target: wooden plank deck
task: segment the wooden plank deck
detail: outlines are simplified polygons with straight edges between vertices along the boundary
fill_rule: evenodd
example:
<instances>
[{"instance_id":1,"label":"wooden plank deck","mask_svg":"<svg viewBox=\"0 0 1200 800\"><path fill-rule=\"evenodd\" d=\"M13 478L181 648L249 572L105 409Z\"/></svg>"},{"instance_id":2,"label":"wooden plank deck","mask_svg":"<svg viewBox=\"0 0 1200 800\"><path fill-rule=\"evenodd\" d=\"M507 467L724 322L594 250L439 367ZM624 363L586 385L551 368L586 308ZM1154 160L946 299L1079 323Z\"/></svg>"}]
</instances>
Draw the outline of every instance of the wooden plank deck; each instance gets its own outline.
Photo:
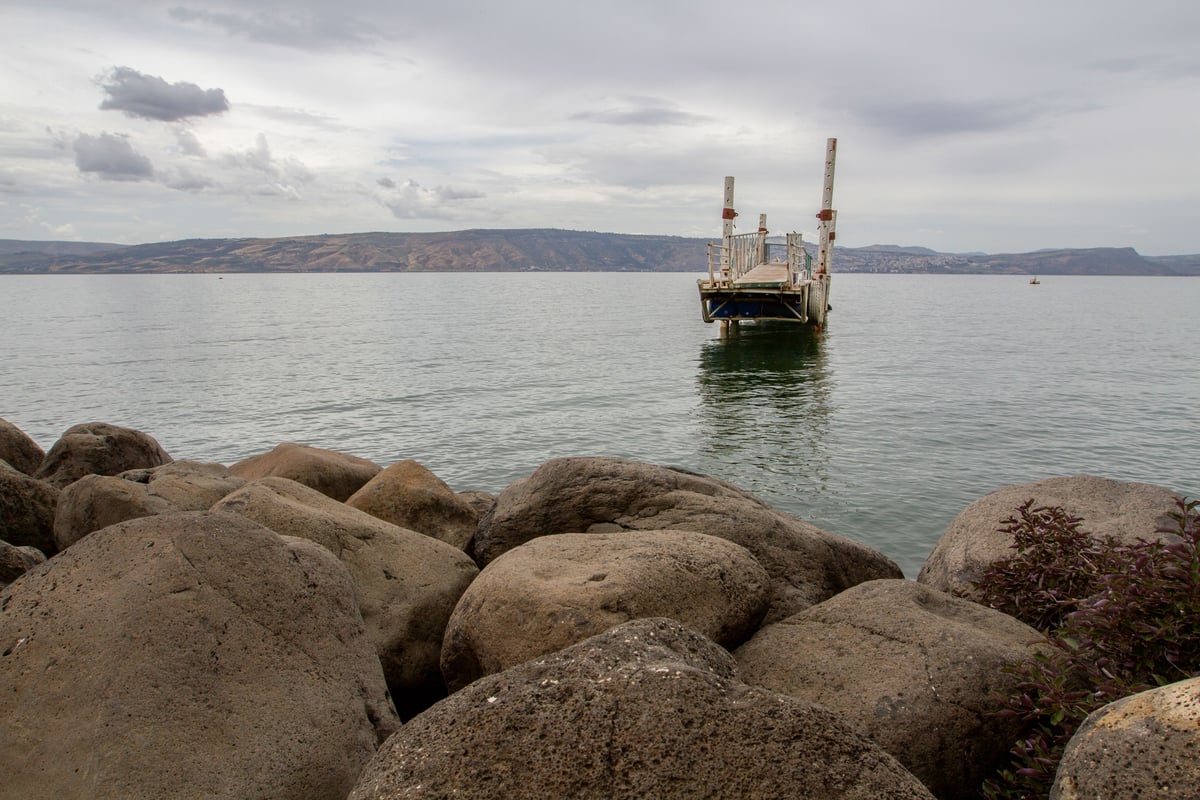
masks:
<instances>
[{"instance_id":1,"label":"wooden plank deck","mask_svg":"<svg viewBox=\"0 0 1200 800\"><path fill-rule=\"evenodd\" d=\"M734 287L767 286L775 286L783 284L788 281L788 267L786 263L765 263L754 267L741 277L733 281Z\"/></svg>"}]
</instances>

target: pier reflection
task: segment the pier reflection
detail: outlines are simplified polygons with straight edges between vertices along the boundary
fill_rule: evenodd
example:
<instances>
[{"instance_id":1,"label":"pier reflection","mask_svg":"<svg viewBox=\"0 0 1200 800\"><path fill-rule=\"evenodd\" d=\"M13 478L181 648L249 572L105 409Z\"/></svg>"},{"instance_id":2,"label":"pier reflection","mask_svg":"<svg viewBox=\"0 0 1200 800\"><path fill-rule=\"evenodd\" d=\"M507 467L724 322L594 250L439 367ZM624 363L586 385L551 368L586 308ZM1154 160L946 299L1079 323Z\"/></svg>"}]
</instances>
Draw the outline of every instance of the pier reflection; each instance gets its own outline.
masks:
<instances>
[{"instance_id":1,"label":"pier reflection","mask_svg":"<svg viewBox=\"0 0 1200 800\"><path fill-rule=\"evenodd\" d=\"M825 335L788 323L756 323L702 345L696 382L699 399L699 426L702 443L703 471L724 478L789 511L804 517L810 503L828 490L830 454L827 444L832 408L832 382L825 354ZM780 487L790 490L788 496L779 496Z\"/></svg>"}]
</instances>

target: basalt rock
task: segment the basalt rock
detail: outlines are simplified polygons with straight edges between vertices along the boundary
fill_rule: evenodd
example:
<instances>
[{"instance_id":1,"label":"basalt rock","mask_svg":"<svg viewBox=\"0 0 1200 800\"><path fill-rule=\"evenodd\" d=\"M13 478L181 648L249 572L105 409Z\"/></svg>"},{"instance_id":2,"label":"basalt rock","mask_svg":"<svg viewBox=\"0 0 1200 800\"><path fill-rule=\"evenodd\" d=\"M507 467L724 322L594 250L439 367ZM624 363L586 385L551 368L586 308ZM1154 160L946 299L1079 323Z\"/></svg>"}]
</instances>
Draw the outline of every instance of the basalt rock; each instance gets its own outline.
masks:
<instances>
[{"instance_id":1,"label":"basalt rock","mask_svg":"<svg viewBox=\"0 0 1200 800\"><path fill-rule=\"evenodd\" d=\"M11 467L4 461L0 461L0 539L16 546L29 546L37 549L46 555L53 555L56 551L53 533L55 512L60 493L57 487L39 480Z\"/></svg>"},{"instance_id":2,"label":"basalt rock","mask_svg":"<svg viewBox=\"0 0 1200 800\"><path fill-rule=\"evenodd\" d=\"M493 510L480 521L473 544L475 558L482 566L516 546L540 536L564 533L633 530L687 530L724 538L748 549L772 578L772 599L766 622L782 619L856 584L872 579L904 577L896 564L873 548L824 531L774 508L729 483L687 471L614 458L582 457L557 459L544 463L530 477L513 483L501 493Z\"/></svg>"},{"instance_id":3,"label":"basalt rock","mask_svg":"<svg viewBox=\"0 0 1200 800\"><path fill-rule=\"evenodd\" d=\"M88 474L106 475L111 476L127 470L160 466L173 460L153 437L141 431L101 422L93 422L72 426L52 446L35 476L61 489Z\"/></svg>"},{"instance_id":4,"label":"basalt rock","mask_svg":"<svg viewBox=\"0 0 1200 800\"><path fill-rule=\"evenodd\" d=\"M1002 670L1032 655L1039 632L1007 615L905 580L881 580L860 584L795 616L766 627L734 653L743 681L828 707L881 746L923 782L935 796L948 800L974 796L980 784L1004 759L1021 730L1018 723L986 713L994 709L991 692L1014 692L1018 678Z\"/></svg>"},{"instance_id":5,"label":"basalt rock","mask_svg":"<svg viewBox=\"0 0 1200 800\"><path fill-rule=\"evenodd\" d=\"M0 541L0 590L6 586L28 570L46 561L45 555L35 548L26 546L16 546L4 541Z\"/></svg>"},{"instance_id":6,"label":"basalt rock","mask_svg":"<svg viewBox=\"0 0 1200 800\"><path fill-rule=\"evenodd\" d=\"M427 468L412 460L405 460L391 465L377 474L346 500L346 504L400 527L426 534L462 549L466 547L474 533L479 517L478 511Z\"/></svg>"},{"instance_id":7,"label":"basalt rock","mask_svg":"<svg viewBox=\"0 0 1200 800\"><path fill-rule=\"evenodd\" d=\"M556 653L479 680L430 708L391 736L363 773L350 800L387 800L404 797L463 797L512 800L559 798L590 800L729 798L931 798L926 789L897 762L827 709L739 682L731 656L716 644L670 619L643 619L629 622Z\"/></svg>"},{"instance_id":8,"label":"basalt rock","mask_svg":"<svg viewBox=\"0 0 1200 800\"><path fill-rule=\"evenodd\" d=\"M1200 777L1200 678L1193 678L1122 698L1093 712L1078 729L1065 748L1050 795L1051 800L1089 800L1093 798L1162 798L1166 800L1191 800L1197 796Z\"/></svg>"},{"instance_id":9,"label":"basalt rock","mask_svg":"<svg viewBox=\"0 0 1200 800\"><path fill-rule=\"evenodd\" d=\"M495 506L497 500L497 496L488 492L477 490L468 490L466 491L458 492L459 497L469 504L477 513L478 518L482 518L486 514Z\"/></svg>"},{"instance_id":10,"label":"basalt rock","mask_svg":"<svg viewBox=\"0 0 1200 800\"><path fill-rule=\"evenodd\" d=\"M1013 516L1019 506L1032 498L1035 506L1057 506L1082 519L1081 529L1099 537L1110 535L1121 542L1132 543L1141 538L1150 540L1161 538L1156 529L1171 522L1168 513L1177 510L1175 493L1168 489L1144 483L1127 482L1093 476L1054 477L1031 483L1003 487L972 503L953 520L935 546L918 576L917 581L940 591L952 592L969 588L992 563L1013 555L1011 535L999 532L1004 520Z\"/></svg>"},{"instance_id":11,"label":"basalt rock","mask_svg":"<svg viewBox=\"0 0 1200 800\"><path fill-rule=\"evenodd\" d=\"M368 460L347 454L296 443L281 443L268 452L251 457L230 466L230 473L249 482L266 477L279 477L286 478L314 489L342 503L382 470L380 466Z\"/></svg>"},{"instance_id":12,"label":"basalt rock","mask_svg":"<svg viewBox=\"0 0 1200 800\"><path fill-rule=\"evenodd\" d=\"M331 551L348 568L354 584L356 598L397 707L404 718L413 715L446 694L439 663L446 624L460 596L479 572L467 554L443 541L395 526L337 501L286 478L268 477L250 483L223 498L212 510L240 514L281 534L311 540Z\"/></svg>"},{"instance_id":13,"label":"basalt rock","mask_svg":"<svg viewBox=\"0 0 1200 800\"><path fill-rule=\"evenodd\" d=\"M343 800L381 740L400 726L364 628L346 569L328 552L304 540L287 540L248 520L229 514L182 512L131 520L93 533L50 561L27 572L0 594L0 795L27 800L70 798L271 798L275 800Z\"/></svg>"},{"instance_id":14,"label":"basalt rock","mask_svg":"<svg viewBox=\"0 0 1200 800\"><path fill-rule=\"evenodd\" d=\"M57 548L62 550L94 531L125 520L177 511L206 510L227 494L244 485L245 481L232 476L223 465L184 461L177 461L157 467L123 472L116 476L87 475L64 488L59 498L54 521L54 537Z\"/></svg>"},{"instance_id":15,"label":"basalt rock","mask_svg":"<svg viewBox=\"0 0 1200 800\"><path fill-rule=\"evenodd\" d=\"M684 531L633 531L609 534L561 534L536 538L503 554L484 569L459 600L448 624L442 652L442 672L452 693L476 679L557 650L628 621L645 617L671 617L730 650L751 636L765 613L769 602L770 577L745 548L716 537Z\"/></svg>"},{"instance_id":16,"label":"basalt rock","mask_svg":"<svg viewBox=\"0 0 1200 800\"><path fill-rule=\"evenodd\" d=\"M12 423L0 418L0 459L6 462L16 470L31 476L38 470L44 458L45 454L41 447L30 437Z\"/></svg>"}]
</instances>

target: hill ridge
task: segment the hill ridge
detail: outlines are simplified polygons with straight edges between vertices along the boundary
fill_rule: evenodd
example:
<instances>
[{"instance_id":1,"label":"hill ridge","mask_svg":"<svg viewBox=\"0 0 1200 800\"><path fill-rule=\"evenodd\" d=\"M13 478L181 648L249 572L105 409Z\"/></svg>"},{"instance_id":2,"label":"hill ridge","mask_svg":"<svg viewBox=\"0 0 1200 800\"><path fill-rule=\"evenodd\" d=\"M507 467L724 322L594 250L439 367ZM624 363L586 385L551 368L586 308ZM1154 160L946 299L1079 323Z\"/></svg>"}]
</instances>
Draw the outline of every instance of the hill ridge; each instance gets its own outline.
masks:
<instances>
[{"instance_id":1,"label":"hill ridge","mask_svg":"<svg viewBox=\"0 0 1200 800\"><path fill-rule=\"evenodd\" d=\"M621 234L548 228L480 229L423 233L371 232L262 238L193 239L128 245L106 243L0 240L0 274L213 273L251 272L418 272L569 271L706 272L708 238L650 234ZM833 256L834 272L974 274L1200 275L1200 255L1145 257L1131 247L1065 248L1022 253L942 253L920 246L872 245L860 248L836 247Z\"/></svg>"}]
</instances>

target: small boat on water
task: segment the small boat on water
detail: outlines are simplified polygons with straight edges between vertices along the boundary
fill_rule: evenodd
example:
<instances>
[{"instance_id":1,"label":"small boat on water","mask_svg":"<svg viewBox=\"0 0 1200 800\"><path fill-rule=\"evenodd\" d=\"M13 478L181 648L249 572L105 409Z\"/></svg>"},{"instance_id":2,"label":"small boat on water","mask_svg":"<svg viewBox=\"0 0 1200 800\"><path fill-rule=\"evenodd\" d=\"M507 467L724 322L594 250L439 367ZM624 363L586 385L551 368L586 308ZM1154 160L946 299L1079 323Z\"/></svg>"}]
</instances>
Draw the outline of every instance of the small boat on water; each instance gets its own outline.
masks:
<instances>
[{"instance_id":1,"label":"small boat on water","mask_svg":"<svg viewBox=\"0 0 1200 800\"><path fill-rule=\"evenodd\" d=\"M734 232L737 214L733 202L734 177L725 177L722 238L720 244L710 243L708 253L708 276L698 280L703 320L707 322L721 321L723 331L743 321L781 320L807 325L819 330L824 324L829 307L830 259L835 233L837 212L831 207L837 139L831 137L827 141L821 209L817 215L819 236L817 261L815 267L799 232L787 233L783 242L769 242L765 214L760 215L757 231L738 234Z\"/></svg>"},{"instance_id":2,"label":"small boat on water","mask_svg":"<svg viewBox=\"0 0 1200 800\"><path fill-rule=\"evenodd\" d=\"M1039 280L1038 276L1035 275L1030 279L1029 283L1032 285L1036 285L1040 284L1040 280Z\"/></svg>"}]
</instances>

